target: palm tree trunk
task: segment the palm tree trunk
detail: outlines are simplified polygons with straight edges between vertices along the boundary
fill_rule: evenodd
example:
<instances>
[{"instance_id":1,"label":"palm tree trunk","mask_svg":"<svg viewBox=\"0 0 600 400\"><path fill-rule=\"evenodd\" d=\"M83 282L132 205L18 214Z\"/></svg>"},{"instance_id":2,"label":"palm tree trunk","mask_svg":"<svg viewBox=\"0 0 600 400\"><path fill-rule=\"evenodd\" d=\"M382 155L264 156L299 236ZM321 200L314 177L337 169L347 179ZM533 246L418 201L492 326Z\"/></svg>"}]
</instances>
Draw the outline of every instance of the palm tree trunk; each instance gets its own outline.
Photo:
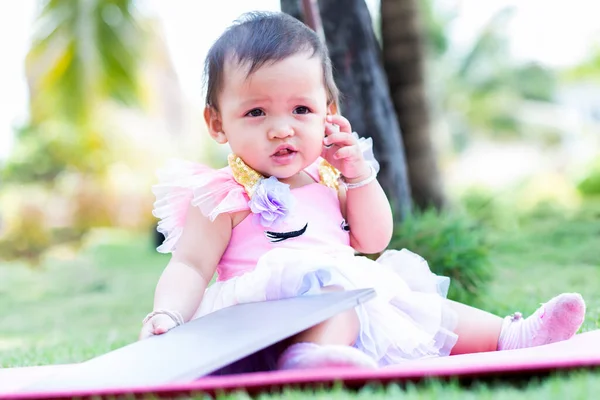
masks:
<instances>
[{"instance_id":1,"label":"palm tree trunk","mask_svg":"<svg viewBox=\"0 0 600 400\"><path fill-rule=\"evenodd\" d=\"M384 66L387 76L396 114L401 128L413 201L420 208L431 206L441 208L445 203L445 197L435 152L431 137L430 111L425 88L425 61L424 44L425 34L420 17L418 0L381 0L381 24Z\"/></svg>"},{"instance_id":2,"label":"palm tree trunk","mask_svg":"<svg viewBox=\"0 0 600 400\"><path fill-rule=\"evenodd\" d=\"M364 0L325 0L320 3L320 13L324 34L334 69L334 77L342 95L340 107L345 117L349 119L353 128L359 135L372 137L374 142L374 153L381 165L379 181L390 199L396 220L402 220L411 210L411 199L400 129L394 111L381 59L380 49L373 31L370 15ZM281 0L281 10L304 22L301 0Z\"/></svg>"}]
</instances>

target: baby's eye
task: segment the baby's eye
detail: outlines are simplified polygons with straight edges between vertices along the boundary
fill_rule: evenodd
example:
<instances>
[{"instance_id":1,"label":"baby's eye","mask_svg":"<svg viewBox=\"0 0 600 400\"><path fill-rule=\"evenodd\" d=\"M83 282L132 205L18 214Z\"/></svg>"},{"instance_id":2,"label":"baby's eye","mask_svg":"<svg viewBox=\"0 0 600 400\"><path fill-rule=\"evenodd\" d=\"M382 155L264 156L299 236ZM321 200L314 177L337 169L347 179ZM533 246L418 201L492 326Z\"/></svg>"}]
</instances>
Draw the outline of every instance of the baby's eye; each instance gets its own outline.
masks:
<instances>
[{"instance_id":1,"label":"baby's eye","mask_svg":"<svg viewBox=\"0 0 600 400\"><path fill-rule=\"evenodd\" d=\"M263 111L260 109L253 109L251 110L245 114L245 116L256 117L264 116L265 115Z\"/></svg>"},{"instance_id":2,"label":"baby's eye","mask_svg":"<svg viewBox=\"0 0 600 400\"><path fill-rule=\"evenodd\" d=\"M295 108L294 111L295 114L306 114L311 113L311 111L308 107L304 106L299 106Z\"/></svg>"}]
</instances>

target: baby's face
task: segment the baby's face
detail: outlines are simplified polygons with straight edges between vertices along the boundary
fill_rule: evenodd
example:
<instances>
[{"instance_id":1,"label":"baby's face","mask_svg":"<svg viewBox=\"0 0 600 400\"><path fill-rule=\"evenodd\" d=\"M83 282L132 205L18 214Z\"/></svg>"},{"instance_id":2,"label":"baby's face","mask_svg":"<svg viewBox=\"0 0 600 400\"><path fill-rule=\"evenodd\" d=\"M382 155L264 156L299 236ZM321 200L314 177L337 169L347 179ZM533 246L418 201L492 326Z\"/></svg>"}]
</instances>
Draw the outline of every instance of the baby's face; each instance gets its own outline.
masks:
<instances>
[{"instance_id":1,"label":"baby's face","mask_svg":"<svg viewBox=\"0 0 600 400\"><path fill-rule=\"evenodd\" d=\"M219 104L222 129L234 153L241 157L249 166L266 176L273 176L284 180L293 176L315 161L321 154L325 129L325 119L328 111L326 91L323 80L323 71L319 58L311 58L308 53L300 53L273 64L264 65L248 77L246 67L227 62L224 72L224 85L219 97Z\"/></svg>"}]
</instances>

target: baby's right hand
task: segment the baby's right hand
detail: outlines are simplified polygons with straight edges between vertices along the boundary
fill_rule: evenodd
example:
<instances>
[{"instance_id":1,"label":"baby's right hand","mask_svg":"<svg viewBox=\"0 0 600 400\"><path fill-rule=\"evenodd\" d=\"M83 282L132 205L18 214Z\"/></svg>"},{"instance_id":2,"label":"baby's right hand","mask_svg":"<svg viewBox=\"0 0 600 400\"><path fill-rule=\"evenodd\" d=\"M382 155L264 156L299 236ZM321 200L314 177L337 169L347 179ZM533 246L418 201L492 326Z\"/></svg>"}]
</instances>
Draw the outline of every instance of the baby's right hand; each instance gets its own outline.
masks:
<instances>
[{"instance_id":1,"label":"baby's right hand","mask_svg":"<svg viewBox=\"0 0 600 400\"><path fill-rule=\"evenodd\" d=\"M171 329L177 326L176 322L172 318L167 315L163 314L156 314L146 322L143 326L139 336L139 340L145 339L151 336L158 335L165 333Z\"/></svg>"}]
</instances>

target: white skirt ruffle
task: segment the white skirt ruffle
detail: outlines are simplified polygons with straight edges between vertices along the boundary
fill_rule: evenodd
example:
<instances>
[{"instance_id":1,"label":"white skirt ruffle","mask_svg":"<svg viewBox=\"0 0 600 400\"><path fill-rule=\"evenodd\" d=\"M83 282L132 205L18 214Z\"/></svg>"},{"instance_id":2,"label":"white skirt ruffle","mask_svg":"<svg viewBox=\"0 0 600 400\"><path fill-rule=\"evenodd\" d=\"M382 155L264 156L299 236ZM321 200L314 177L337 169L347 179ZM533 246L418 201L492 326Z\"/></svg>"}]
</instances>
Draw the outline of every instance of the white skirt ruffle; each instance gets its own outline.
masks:
<instances>
[{"instance_id":1,"label":"white skirt ruffle","mask_svg":"<svg viewBox=\"0 0 600 400\"><path fill-rule=\"evenodd\" d=\"M222 308L242 303L273 300L317 293L325 286L337 286L349 290L367 288L375 289L377 296L356 308L361 327L355 346L374 359L382 366L396 364L408 360L429 357L448 356L457 339L457 335L453 333L456 323L456 315L445 303L450 279L433 274L424 258L404 249L400 251L388 250L376 261L346 252L331 254L307 250L281 248L269 251L259 261L255 269L243 275L224 281L216 282L207 289L202 302L194 318L207 314Z\"/></svg>"}]
</instances>

